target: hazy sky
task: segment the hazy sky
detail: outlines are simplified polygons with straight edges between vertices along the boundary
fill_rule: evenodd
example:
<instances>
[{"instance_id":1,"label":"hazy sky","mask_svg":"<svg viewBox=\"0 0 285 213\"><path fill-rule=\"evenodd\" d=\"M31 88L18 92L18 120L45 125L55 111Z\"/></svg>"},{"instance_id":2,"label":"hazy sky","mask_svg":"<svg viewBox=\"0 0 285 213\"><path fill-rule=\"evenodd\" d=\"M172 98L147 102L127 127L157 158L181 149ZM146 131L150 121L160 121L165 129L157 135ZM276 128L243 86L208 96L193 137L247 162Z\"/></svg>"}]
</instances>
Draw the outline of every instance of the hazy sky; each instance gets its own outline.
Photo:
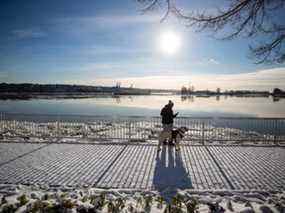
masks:
<instances>
[{"instance_id":1,"label":"hazy sky","mask_svg":"<svg viewBox=\"0 0 285 213\"><path fill-rule=\"evenodd\" d=\"M159 23L163 13L159 11L141 15L140 7L134 0L126 0L122 1L114 0L103 1L95 0L82 0L78 1L62 0L37 1L33 0L0 0L0 82L66 83L101 85L115 85L116 81L121 81L123 86L128 86L132 84L137 87L174 88L179 88L183 85L194 84L195 88L204 89L213 89L218 86L224 89L271 89L275 87L285 88L285 65L256 65L249 57L248 46L251 40L241 39L230 41L215 40L208 33L197 33L178 22L174 17L169 17L165 22ZM210 9L221 5L225 1L178 0L178 3L186 9ZM167 31L175 34L180 43L175 53L169 54L162 50L161 40Z\"/></svg>"}]
</instances>

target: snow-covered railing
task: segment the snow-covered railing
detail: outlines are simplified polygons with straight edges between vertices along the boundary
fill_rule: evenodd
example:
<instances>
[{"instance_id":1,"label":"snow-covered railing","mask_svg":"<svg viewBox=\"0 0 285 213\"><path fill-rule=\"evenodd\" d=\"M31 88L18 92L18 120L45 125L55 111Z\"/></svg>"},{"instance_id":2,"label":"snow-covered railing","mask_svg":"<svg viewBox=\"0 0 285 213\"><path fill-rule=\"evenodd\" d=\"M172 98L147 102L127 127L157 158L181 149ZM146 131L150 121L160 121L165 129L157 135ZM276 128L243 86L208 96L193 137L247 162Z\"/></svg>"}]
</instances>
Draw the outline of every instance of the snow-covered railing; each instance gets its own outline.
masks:
<instances>
[{"instance_id":1,"label":"snow-covered railing","mask_svg":"<svg viewBox=\"0 0 285 213\"><path fill-rule=\"evenodd\" d=\"M0 139L19 138L28 140L34 138L44 140L70 138L82 138L98 140L113 140L138 141L157 140L158 135L162 127L160 117L152 117L132 116L128 117L116 116L99 116L77 115L65 115L19 114L1 113L0 128ZM277 144L285 142L285 118L268 118L236 117L179 117L175 119L174 127L185 126L189 128L184 141L189 142L193 141L205 144L218 142L227 144L248 142L253 143L268 143Z\"/></svg>"}]
</instances>

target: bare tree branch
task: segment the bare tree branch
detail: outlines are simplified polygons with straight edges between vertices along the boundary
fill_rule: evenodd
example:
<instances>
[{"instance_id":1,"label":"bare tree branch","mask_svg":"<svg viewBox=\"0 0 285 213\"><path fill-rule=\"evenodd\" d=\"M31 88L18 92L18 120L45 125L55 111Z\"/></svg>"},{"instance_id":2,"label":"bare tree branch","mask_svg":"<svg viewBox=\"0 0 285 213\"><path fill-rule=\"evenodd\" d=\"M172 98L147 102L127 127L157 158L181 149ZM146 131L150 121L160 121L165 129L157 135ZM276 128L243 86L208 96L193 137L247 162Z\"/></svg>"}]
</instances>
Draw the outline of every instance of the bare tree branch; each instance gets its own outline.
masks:
<instances>
[{"instance_id":1,"label":"bare tree branch","mask_svg":"<svg viewBox=\"0 0 285 213\"><path fill-rule=\"evenodd\" d=\"M230 0L231 4L224 10L218 8L215 13L197 12L184 13L182 10L176 7L176 0L137 0L137 1L147 5L143 10L145 12L156 7L161 4L166 6L166 12L160 21L164 21L169 15L171 13L184 21L186 26L196 27L197 31L205 31L207 30L215 34L222 33L229 30L229 34L225 34L219 38L224 40L233 39L240 36L249 37L255 39L260 36L264 42L256 46L250 46L251 55L258 60L257 63L281 63L285 62L285 49L284 45L285 39L284 40L285 30L285 22L278 19L273 15L281 11L281 12L285 13L285 0Z\"/></svg>"},{"instance_id":2,"label":"bare tree branch","mask_svg":"<svg viewBox=\"0 0 285 213\"><path fill-rule=\"evenodd\" d=\"M159 1L160 0L151 0L153 1L149 0L138 0L138 2L143 4L147 3L146 7L145 7L141 10L144 12L150 11L148 10L153 10L157 5Z\"/></svg>"},{"instance_id":3,"label":"bare tree branch","mask_svg":"<svg viewBox=\"0 0 285 213\"><path fill-rule=\"evenodd\" d=\"M254 56L260 60L256 63L269 63L273 62L278 63L283 63L285 60L285 53L281 51L282 49L282 45L285 40L285 34L280 34L273 40L269 43L265 43L258 45L260 46L254 47L250 46L251 51Z\"/></svg>"}]
</instances>

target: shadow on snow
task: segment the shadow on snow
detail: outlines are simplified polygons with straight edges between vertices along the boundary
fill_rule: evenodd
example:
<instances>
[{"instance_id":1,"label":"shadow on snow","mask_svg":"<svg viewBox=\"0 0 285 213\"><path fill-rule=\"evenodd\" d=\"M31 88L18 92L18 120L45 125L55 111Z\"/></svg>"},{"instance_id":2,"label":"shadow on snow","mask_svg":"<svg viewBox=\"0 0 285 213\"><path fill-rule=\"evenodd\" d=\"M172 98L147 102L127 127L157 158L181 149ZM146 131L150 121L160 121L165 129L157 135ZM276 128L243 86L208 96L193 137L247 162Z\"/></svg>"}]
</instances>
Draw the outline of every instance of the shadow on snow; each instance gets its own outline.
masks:
<instances>
[{"instance_id":1,"label":"shadow on snow","mask_svg":"<svg viewBox=\"0 0 285 213\"><path fill-rule=\"evenodd\" d=\"M156 164L154 173L153 184L154 187L166 201L170 202L170 199L175 196L178 190L188 189L193 188L191 180L189 175L183 164L180 151L175 151L174 147L170 146L163 146L161 152L157 153L156 160Z\"/></svg>"}]
</instances>

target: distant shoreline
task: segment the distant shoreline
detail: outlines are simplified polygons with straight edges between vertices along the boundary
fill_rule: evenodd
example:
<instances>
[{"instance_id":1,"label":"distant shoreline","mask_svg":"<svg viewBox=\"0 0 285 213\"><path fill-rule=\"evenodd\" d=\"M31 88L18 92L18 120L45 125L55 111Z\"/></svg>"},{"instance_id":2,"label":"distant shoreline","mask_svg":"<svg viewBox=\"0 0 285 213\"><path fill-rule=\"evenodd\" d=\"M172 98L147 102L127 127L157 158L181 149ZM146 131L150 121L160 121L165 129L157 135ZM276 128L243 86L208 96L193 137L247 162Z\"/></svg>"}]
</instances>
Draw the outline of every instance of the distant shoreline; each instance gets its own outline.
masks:
<instances>
[{"instance_id":1,"label":"distant shoreline","mask_svg":"<svg viewBox=\"0 0 285 213\"><path fill-rule=\"evenodd\" d=\"M219 94L201 94L185 95L178 93L148 93L150 94L142 93L109 93L99 92L101 93L95 92L74 92L68 93L64 92L44 93L23 93L8 92L4 93L0 93L0 100L22 100L45 99L80 99L89 98L104 97L108 96L108 97L131 96L135 96L148 95L146 96L155 95L178 95L186 99L191 97L202 98L218 97L221 96L234 97L255 98L262 97L267 98L271 96L274 98L285 98L285 96L275 96L272 94L237 94L227 94L223 93Z\"/></svg>"},{"instance_id":2,"label":"distant shoreline","mask_svg":"<svg viewBox=\"0 0 285 213\"><path fill-rule=\"evenodd\" d=\"M83 93L85 92L77 93L68 93L64 92L62 93L59 92L55 93L0 93L0 100L22 100L41 99L76 99L89 98L93 98L103 96L117 96L116 94L110 93ZM145 94L128 94L131 95L147 95Z\"/></svg>"},{"instance_id":3,"label":"distant shoreline","mask_svg":"<svg viewBox=\"0 0 285 213\"><path fill-rule=\"evenodd\" d=\"M147 89L128 87L121 87L119 84L114 87L98 86L76 85L52 84L39 84L23 83L19 84L7 83L0 83L0 100L19 100L42 99L70 99L93 98L103 96L114 96L151 95L180 95L184 99L190 97L199 97L204 98L225 96L230 97L272 97L277 99L281 98L285 98L285 92L277 88L274 89L273 92L266 91L244 90L227 90L222 92L218 87L216 91L206 90L196 90L183 87L179 90L161 89Z\"/></svg>"}]
</instances>

